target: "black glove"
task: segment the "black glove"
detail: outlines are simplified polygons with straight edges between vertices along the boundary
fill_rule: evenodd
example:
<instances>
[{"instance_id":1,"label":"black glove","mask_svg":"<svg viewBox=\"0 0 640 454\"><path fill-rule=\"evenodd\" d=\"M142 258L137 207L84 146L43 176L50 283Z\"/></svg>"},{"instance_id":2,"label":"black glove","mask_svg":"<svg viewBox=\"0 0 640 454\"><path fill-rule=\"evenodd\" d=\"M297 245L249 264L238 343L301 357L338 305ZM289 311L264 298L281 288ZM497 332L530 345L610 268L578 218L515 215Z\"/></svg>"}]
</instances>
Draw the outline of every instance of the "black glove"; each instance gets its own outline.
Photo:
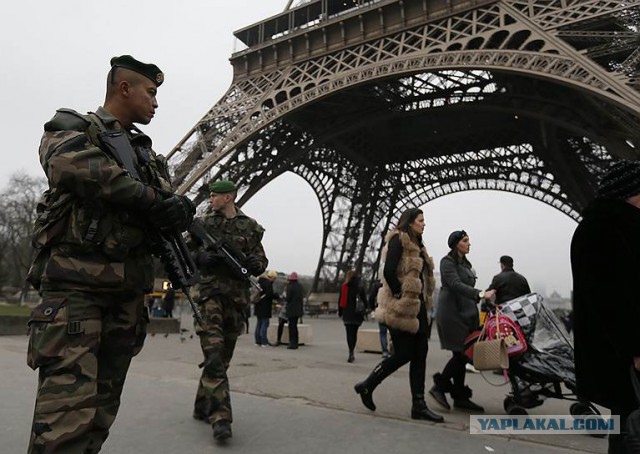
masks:
<instances>
[{"instance_id":1,"label":"black glove","mask_svg":"<svg viewBox=\"0 0 640 454\"><path fill-rule=\"evenodd\" d=\"M193 220L195 213L195 208L190 199L184 196L174 194L169 197L164 199L159 195L151 206L149 213L149 217L152 224L161 230L166 230L182 232L186 230Z\"/></svg>"},{"instance_id":2,"label":"black glove","mask_svg":"<svg viewBox=\"0 0 640 454\"><path fill-rule=\"evenodd\" d=\"M264 271L263 266L262 260L256 255L250 255L246 257L244 265L248 272L253 275L256 276L260 274Z\"/></svg>"},{"instance_id":3,"label":"black glove","mask_svg":"<svg viewBox=\"0 0 640 454\"><path fill-rule=\"evenodd\" d=\"M203 250L196 253L195 261L198 266L206 266L211 267L218 263L221 259L219 255L212 251L207 250Z\"/></svg>"}]
</instances>

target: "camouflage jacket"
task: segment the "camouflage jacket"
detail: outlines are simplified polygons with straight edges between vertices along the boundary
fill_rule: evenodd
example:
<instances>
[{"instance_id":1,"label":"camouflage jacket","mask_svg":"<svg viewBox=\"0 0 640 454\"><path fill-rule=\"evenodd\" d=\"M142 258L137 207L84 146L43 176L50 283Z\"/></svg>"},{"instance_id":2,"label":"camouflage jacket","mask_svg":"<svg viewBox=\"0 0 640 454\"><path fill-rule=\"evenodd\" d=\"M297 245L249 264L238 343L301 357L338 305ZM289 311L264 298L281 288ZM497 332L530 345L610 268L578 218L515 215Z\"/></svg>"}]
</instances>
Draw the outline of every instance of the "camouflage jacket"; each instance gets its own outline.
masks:
<instances>
[{"instance_id":1,"label":"camouflage jacket","mask_svg":"<svg viewBox=\"0 0 640 454\"><path fill-rule=\"evenodd\" d=\"M204 216L202 220L207 231L217 239L224 241L233 248L246 256L255 255L261 259L263 272L268 263L261 241L265 229L253 219L245 215L240 209L236 207L237 213L235 217L227 219L223 214L213 211ZM232 300L238 306L248 305L250 298L249 283L234 276L228 266L221 261L212 267L204 266L199 266L200 278L196 289L200 297L216 294L224 294ZM189 243L190 247L196 254L204 250L203 246L196 243L194 238L190 236Z\"/></svg>"},{"instance_id":2,"label":"camouflage jacket","mask_svg":"<svg viewBox=\"0 0 640 454\"><path fill-rule=\"evenodd\" d=\"M39 149L40 161L48 180L49 188L43 195L38 207L38 217L35 224L34 245L38 252L28 276L29 281L40 290L72 289L98 291L145 291L153 284L153 263L145 229L145 215L157 194L152 185L171 192L164 158L155 154L151 148L151 139L134 128L125 132L135 153L133 161L144 182L136 180L99 146L98 134L107 130L122 130L121 126L112 114L101 107L86 116L67 109L58 110L52 120L45 124L45 131Z\"/></svg>"}]
</instances>

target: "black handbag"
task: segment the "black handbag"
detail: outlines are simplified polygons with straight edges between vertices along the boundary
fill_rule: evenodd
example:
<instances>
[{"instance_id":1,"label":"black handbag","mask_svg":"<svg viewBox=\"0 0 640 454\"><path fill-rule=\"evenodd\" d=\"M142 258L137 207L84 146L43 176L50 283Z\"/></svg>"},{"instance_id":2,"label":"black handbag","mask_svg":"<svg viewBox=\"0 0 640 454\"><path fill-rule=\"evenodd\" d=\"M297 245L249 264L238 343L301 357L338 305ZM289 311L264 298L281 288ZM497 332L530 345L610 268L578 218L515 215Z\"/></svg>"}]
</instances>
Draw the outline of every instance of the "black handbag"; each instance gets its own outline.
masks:
<instances>
[{"instance_id":1,"label":"black handbag","mask_svg":"<svg viewBox=\"0 0 640 454\"><path fill-rule=\"evenodd\" d=\"M630 377L631 381L639 408L630 413L627 419L624 429L627 434L625 440L626 447L629 454L640 454L640 382L633 364L630 368Z\"/></svg>"}]
</instances>

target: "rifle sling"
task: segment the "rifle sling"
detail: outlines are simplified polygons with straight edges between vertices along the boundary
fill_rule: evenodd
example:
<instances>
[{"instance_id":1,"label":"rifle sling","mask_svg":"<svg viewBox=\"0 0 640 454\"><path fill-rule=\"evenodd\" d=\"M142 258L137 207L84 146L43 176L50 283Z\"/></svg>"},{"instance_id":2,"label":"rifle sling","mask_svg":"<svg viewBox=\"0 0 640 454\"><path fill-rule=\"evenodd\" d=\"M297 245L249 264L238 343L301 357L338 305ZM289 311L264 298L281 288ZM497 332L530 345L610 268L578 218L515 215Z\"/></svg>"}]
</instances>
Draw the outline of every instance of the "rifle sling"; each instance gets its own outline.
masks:
<instances>
[{"instance_id":1,"label":"rifle sling","mask_svg":"<svg viewBox=\"0 0 640 454\"><path fill-rule=\"evenodd\" d=\"M142 181L141 177L137 170L133 160L133 157L135 153L124 130L111 130L100 133L98 137L102 146L101 148L112 156L120 166L126 170L132 177L139 181Z\"/></svg>"}]
</instances>

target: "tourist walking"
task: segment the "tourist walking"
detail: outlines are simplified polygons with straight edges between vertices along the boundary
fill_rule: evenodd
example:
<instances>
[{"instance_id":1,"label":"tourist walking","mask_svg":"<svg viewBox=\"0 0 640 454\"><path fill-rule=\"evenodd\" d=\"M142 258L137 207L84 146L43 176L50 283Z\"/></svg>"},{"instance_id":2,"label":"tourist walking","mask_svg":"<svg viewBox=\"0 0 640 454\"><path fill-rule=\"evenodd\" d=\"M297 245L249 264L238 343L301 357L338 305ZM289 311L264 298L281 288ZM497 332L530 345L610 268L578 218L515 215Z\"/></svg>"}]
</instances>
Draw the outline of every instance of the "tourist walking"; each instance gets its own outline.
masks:
<instances>
[{"instance_id":1,"label":"tourist walking","mask_svg":"<svg viewBox=\"0 0 640 454\"><path fill-rule=\"evenodd\" d=\"M364 290L361 286L359 277L355 270L348 270L344 281L340 288L338 314L341 317L345 327L348 350L348 357L347 361L350 363L354 362L354 352L357 341L358 330L364 319L364 315L368 306Z\"/></svg>"},{"instance_id":2,"label":"tourist walking","mask_svg":"<svg viewBox=\"0 0 640 454\"><path fill-rule=\"evenodd\" d=\"M437 303L436 320L442 349L452 351L452 356L441 373L434 374L434 384L430 391L431 396L444 408L449 409L450 405L445 394L450 392L455 408L470 410L478 412L484 411L483 407L471 401L472 391L465 383L465 366L468 361L464 353L464 339L479 326L479 316L477 304L483 297L491 301L495 296L495 290L484 291L474 288L477 278L470 262L466 257L470 250L470 238L464 230L451 232L448 239L449 253L440 261L440 270L442 286Z\"/></svg>"},{"instance_id":3,"label":"tourist walking","mask_svg":"<svg viewBox=\"0 0 640 454\"><path fill-rule=\"evenodd\" d=\"M392 354L377 365L365 380L355 385L355 391L359 394L363 404L373 412L376 408L373 399L373 392L383 380L402 366L409 363L409 379L412 398L411 417L417 419L441 422L445 419L429 409L424 399L426 363L428 349L427 332L427 311L432 303L432 296L435 286L433 259L428 254L422 240L425 222L422 210L415 208L410 208L402 213L395 229L391 230L385 238L384 262L382 286L378 294L378 306L375 312L375 319L388 326L394 348Z\"/></svg>"}]
</instances>

